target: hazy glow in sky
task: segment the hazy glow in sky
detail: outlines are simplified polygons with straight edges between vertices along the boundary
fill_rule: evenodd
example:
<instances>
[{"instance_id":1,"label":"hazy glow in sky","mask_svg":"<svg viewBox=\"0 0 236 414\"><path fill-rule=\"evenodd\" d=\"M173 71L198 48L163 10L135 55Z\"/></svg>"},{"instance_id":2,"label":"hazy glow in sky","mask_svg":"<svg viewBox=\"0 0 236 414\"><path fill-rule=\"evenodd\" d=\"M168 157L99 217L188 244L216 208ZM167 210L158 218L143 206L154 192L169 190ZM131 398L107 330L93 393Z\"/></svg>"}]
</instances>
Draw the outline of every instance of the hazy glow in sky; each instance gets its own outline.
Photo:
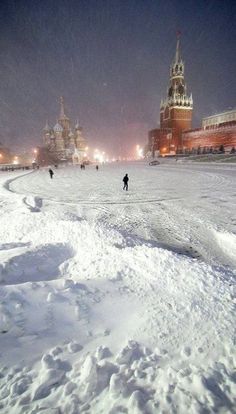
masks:
<instances>
[{"instance_id":1,"label":"hazy glow in sky","mask_svg":"<svg viewBox=\"0 0 236 414\"><path fill-rule=\"evenodd\" d=\"M165 97L168 84L169 66L174 56L176 40L175 35L177 28L182 32L182 52L185 63L185 68L188 91L193 93L194 105L194 126L199 126L202 117L235 106L235 97L236 49L235 45L236 27L233 17L236 7L233 1L177 0L119 0L78 0L62 1L2 0L0 6L0 141L16 146L31 147L41 143L41 134L47 118L52 126L56 123L59 112L59 95L65 96L67 114L74 120L78 117L84 129L84 133L90 144L103 148L110 153L127 152L137 144L146 143L148 129L156 127L159 120L159 107L161 98Z\"/></svg>"}]
</instances>

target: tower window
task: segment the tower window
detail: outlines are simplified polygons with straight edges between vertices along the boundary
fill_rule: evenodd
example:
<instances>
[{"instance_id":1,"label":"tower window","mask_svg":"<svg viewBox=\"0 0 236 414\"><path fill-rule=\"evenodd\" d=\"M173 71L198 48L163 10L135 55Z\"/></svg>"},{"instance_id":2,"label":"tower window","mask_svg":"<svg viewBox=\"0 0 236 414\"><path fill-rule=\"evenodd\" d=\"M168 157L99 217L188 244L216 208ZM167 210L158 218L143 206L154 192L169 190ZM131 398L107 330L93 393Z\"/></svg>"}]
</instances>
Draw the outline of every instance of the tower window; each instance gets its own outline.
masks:
<instances>
[{"instance_id":1,"label":"tower window","mask_svg":"<svg viewBox=\"0 0 236 414\"><path fill-rule=\"evenodd\" d=\"M178 87L178 93L181 95L185 94L184 93L184 88L182 84L181 83Z\"/></svg>"},{"instance_id":2,"label":"tower window","mask_svg":"<svg viewBox=\"0 0 236 414\"><path fill-rule=\"evenodd\" d=\"M168 96L171 97L173 92L173 88L171 87L170 87L168 92Z\"/></svg>"}]
</instances>

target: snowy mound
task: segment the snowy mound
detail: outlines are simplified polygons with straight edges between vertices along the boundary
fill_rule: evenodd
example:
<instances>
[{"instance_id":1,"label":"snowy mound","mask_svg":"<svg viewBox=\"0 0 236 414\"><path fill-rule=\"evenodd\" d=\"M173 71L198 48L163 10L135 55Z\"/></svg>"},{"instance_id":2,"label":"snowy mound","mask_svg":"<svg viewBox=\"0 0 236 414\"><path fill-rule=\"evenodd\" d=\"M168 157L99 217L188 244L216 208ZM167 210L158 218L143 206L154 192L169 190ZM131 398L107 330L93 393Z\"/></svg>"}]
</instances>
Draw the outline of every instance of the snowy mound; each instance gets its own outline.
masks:
<instances>
[{"instance_id":1,"label":"snowy mound","mask_svg":"<svg viewBox=\"0 0 236 414\"><path fill-rule=\"evenodd\" d=\"M0 342L1 346L0 383L0 408L3 413L55 413L59 414L94 413L166 413L233 412L236 404L234 334L236 289L235 285L236 243L234 228L236 220L232 215L234 199L232 188L233 175L231 169L200 167L161 165L156 170L145 165L135 164L106 166L96 172L92 165L82 172L77 167L58 169L52 181L45 170L22 176L1 174L2 193L0 225ZM122 189L123 168L130 175L130 187L127 195ZM220 190L224 187L224 199Z\"/></svg>"}]
</instances>

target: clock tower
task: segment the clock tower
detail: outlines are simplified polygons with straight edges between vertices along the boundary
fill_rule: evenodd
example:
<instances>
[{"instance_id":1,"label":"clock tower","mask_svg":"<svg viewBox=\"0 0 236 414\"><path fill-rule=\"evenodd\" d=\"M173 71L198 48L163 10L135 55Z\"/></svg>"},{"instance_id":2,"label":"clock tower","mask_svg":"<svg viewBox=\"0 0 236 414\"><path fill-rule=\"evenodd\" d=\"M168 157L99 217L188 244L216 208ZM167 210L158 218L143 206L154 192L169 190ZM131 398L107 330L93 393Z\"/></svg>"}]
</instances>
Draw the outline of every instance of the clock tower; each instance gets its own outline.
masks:
<instances>
[{"instance_id":1,"label":"clock tower","mask_svg":"<svg viewBox=\"0 0 236 414\"><path fill-rule=\"evenodd\" d=\"M170 67L170 77L169 86L167 90L167 99L161 101L160 110L160 129L163 137L162 141L163 141L161 152L169 152L175 153L182 150L182 131L191 129L193 104L192 94L190 95L187 94L187 89L184 77L185 69L184 63L181 56L180 45L180 32L177 32L177 38L176 53L173 62Z\"/></svg>"}]
</instances>

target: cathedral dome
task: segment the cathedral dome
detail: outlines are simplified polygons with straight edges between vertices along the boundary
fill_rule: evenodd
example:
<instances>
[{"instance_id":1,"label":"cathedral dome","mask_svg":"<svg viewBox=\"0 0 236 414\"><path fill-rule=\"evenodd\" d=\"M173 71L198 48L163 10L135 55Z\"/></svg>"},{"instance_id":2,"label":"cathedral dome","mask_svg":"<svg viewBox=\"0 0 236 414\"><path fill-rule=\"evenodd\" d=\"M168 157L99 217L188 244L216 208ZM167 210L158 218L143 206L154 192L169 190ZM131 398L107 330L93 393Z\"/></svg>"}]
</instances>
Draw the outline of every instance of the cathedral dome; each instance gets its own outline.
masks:
<instances>
[{"instance_id":1,"label":"cathedral dome","mask_svg":"<svg viewBox=\"0 0 236 414\"><path fill-rule=\"evenodd\" d=\"M46 121L46 124L43 130L45 132L50 132L51 129L48 123L48 121Z\"/></svg>"},{"instance_id":2,"label":"cathedral dome","mask_svg":"<svg viewBox=\"0 0 236 414\"><path fill-rule=\"evenodd\" d=\"M82 126L81 128L79 121L77 119L75 126L75 130L80 130L81 132L82 128Z\"/></svg>"},{"instance_id":3,"label":"cathedral dome","mask_svg":"<svg viewBox=\"0 0 236 414\"><path fill-rule=\"evenodd\" d=\"M62 126L58 123L54 126L54 129L53 127L54 132L62 132L63 130Z\"/></svg>"}]
</instances>

